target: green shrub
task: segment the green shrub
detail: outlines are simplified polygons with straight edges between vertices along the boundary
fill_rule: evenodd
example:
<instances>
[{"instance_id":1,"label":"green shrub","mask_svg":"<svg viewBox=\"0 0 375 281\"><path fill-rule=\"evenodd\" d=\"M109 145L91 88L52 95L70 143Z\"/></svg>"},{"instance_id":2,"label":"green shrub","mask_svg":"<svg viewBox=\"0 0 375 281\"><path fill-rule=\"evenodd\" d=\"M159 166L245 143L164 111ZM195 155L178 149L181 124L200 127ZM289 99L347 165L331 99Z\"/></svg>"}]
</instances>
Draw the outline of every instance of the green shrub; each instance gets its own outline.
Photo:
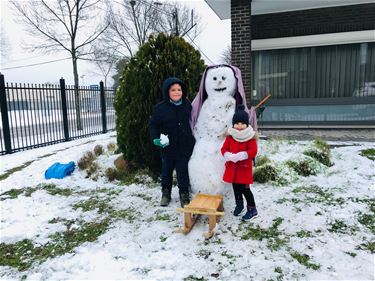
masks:
<instances>
[{"instance_id":1,"label":"green shrub","mask_svg":"<svg viewBox=\"0 0 375 281\"><path fill-rule=\"evenodd\" d=\"M149 41L140 47L136 54L125 66L119 86L117 90L114 104L116 112L116 120L117 142L119 149L127 160L134 164L136 169L143 168L149 168L155 174L159 173L161 165L158 151L152 143L148 131L148 123L152 110L153 106L162 100L161 86L164 80L169 77L174 76L183 80L187 86L189 99L192 100L194 94L198 91L201 75L205 67L203 60L201 58L200 53L196 50L181 37L172 35L168 36L162 33L156 36L150 36Z\"/></svg>"},{"instance_id":2,"label":"green shrub","mask_svg":"<svg viewBox=\"0 0 375 281\"><path fill-rule=\"evenodd\" d=\"M322 150L329 150L330 148L326 141L321 138L318 138L314 140L313 145L319 149Z\"/></svg>"},{"instance_id":3,"label":"green shrub","mask_svg":"<svg viewBox=\"0 0 375 281\"><path fill-rule=\"evenodd\" d=\"M306 177L312 175L316 175L316 172L313 166L312 167L312 162L307 160L304 160L297 162L291 160L287 160L289 161L286 161L286 165L293 169L298 175L304 176Z\"/></svg>"},{"instance_id":4,"label":"green shrub","mask_svg":"<svg viewBox=\"0 0 375 281\"><path fill-rule=\"evenodd\" d=\"M255 167L253 174L254 181L255 181L259 183L265 183L270 181L274 181L277 179L278 175L276 168L274 167L270 164L266 164L264 165Z\"/></svg>"},{"instance_id":5,"label":"green shrub","mask_svg":"<svg viewBox=\"0 0 375 281\"><path fill-rule=\"evenodd\" d=\"M96 145L94 148L94 152L96 156L102 155L104 153L104 149L102 145Z\"/></svg>"},{"instance_id":6,"label":"green shrub","mask_svg":"<svg viewBox=\"0 0 375 281\"><path fill-rule=\"evenodd\" d=\"M313 143L313 147L307 149L302 153L315 159L326 166L332 166L333 164L331 160L331 154L329 145L323 140L321 139L315 139Z\"/></svg>"},{"instance_id":7,"label":"green shrub","mask_svg":"<svg viewBox=\"0 0 375 281\"><path fill-rule=\"evenodd\" d=\"M373 148L369 148L371 149L365 149L360 151L360 155L363 157L366 157L371 160L375 161L375 149Z\"/></svg>"},{"instance_id":8,"label":"green shrub","mask_svg":"<svg viewBox=\"0 0 375 281\"><path fill-rule=\"evenodd\" d=\"M96 158L93 152L89 151L88 151L79 159L78 163L77 163L80 170L84 170L87 169Z\"/></svg>"},{"instance_id":9,"label":"green shrub","mask_svg":"<svg viewBox=\"0 0 375 281\"><path fill-rule=\"evenodd\" d=\"M256 156L255 165L257 166L261 166L265 164L270 162L270 159L266 156L258 156L257 158Z\"/></svg>"}]
</instances>

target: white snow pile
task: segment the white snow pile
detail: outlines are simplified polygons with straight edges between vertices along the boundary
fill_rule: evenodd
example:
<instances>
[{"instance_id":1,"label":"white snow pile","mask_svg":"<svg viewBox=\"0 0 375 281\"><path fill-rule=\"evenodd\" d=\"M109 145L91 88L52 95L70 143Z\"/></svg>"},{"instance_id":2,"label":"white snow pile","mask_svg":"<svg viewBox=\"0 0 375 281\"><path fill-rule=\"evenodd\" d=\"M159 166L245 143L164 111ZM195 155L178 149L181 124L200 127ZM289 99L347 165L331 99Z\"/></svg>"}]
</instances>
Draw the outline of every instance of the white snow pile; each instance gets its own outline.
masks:
<instances>
[{"instance_id":1,"label":"white snow pile","mask_svg":"<svg viewBox=\"0 0 375 281\"><path fill-rule=\"evenodd\" d=\"M374 196L375 162L367 157L365 151L374 153L375 145L368 143L330 142L333 166L319 165L316 175L302 176L294 172L284 164L289 160L296 161L307 158L302 154L311 143L282 140L259 140L259 155L268 157L270 162L287 181L282 182L272 181L261 184L255 183L252 187L259 214L254 220L246 223L233 216L234 200L231 189L226 192L224 202L225 214L211 239L206 241L202 235L208 228L207 217L201 217L188 235L173 232L183 224L183 215L175 210L180 207L177 187L173 188L172 201L168 207L159 207L161 193L159 185L146 180L141 183L126 185L118 181L109 182L104 176L99 176L96 182L86 177L86 173L77 169L72 175L60 180L44 180L44 171L55 162L78 161L85 151L92 150L98 144L105 146L115 140L115 135L108 134L9 155L1 156L0 187L1 216L0 237L0 276L2 280L128 279L197 280L307 280L374 280L375 222L375 200ZM104 154L98 158L102 167L110 167L115 157Z\"/></svg>"}]
</instances>

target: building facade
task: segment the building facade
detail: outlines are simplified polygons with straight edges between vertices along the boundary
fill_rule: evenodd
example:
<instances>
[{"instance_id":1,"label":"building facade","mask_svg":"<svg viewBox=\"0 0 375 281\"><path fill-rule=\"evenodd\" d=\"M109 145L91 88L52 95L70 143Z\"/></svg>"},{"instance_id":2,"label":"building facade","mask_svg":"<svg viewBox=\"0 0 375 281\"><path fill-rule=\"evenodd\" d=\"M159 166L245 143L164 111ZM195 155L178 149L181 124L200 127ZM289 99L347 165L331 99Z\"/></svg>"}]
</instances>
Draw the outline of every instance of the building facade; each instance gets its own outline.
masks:
<instances>
[{"instance_id":1,"label":"building facade","mask_svg":"<svg viewBox=\"0 0 375 281\"><path fill-rule=\"evenodd\" d=\"M215 1L205 0L221 19L231 18L232 34L232 56L233 64L238 65L242 71L246 95L249 103L253 105L270 93L272 98L267 102L267 108L260 119L261 123L269 127L332 128L375 128L375 1L332 0L328 1L299 1L229 0Z\"/></svg>"}]
</instances>

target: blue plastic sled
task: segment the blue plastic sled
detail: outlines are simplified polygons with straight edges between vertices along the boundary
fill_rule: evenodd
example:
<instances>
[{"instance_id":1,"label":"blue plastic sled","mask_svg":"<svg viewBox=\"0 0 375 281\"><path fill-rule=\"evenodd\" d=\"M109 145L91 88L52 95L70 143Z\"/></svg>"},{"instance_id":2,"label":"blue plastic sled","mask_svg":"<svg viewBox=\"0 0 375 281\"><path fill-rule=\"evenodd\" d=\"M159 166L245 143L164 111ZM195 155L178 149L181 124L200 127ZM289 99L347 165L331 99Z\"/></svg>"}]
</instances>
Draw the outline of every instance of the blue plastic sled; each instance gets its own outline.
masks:
<instances>
[{"instance_id":1,"label":"blue plastic sled","mask_svg":"<svg viewBox=\"0 0 375 281\"><path fill-rule=\"evenodd\" d=\"M72 161L66 164L62 164L58 162L55 163L51 166L45 171L45 178L48 179L54 178L61 179L69 175L73 172L75 168L75 164L74 161Z\"/></svg>"}]
</instances>

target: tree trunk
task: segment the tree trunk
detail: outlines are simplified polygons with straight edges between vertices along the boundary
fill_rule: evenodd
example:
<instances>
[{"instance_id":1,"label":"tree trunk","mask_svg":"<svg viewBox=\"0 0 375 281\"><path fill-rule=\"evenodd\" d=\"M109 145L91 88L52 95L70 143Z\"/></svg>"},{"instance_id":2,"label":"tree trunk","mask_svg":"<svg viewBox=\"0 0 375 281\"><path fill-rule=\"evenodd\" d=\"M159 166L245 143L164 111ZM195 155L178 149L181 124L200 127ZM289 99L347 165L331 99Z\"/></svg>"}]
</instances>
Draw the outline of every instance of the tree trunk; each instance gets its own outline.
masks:
<instances>
[{"instance_id":1,"label":"tree trunk","mask_svg":"<svg viewBox=\"0 0 375 281\"><path fill-rule=\"evenodd\" d=\"M76 120L77 130L83 130L81 119L81 110L79 88L79 79L77 67L77 59L75 55L72 56L73 63L74 83L74 92L75 100L76 116Z\"/></svg>"}]
</instances>

